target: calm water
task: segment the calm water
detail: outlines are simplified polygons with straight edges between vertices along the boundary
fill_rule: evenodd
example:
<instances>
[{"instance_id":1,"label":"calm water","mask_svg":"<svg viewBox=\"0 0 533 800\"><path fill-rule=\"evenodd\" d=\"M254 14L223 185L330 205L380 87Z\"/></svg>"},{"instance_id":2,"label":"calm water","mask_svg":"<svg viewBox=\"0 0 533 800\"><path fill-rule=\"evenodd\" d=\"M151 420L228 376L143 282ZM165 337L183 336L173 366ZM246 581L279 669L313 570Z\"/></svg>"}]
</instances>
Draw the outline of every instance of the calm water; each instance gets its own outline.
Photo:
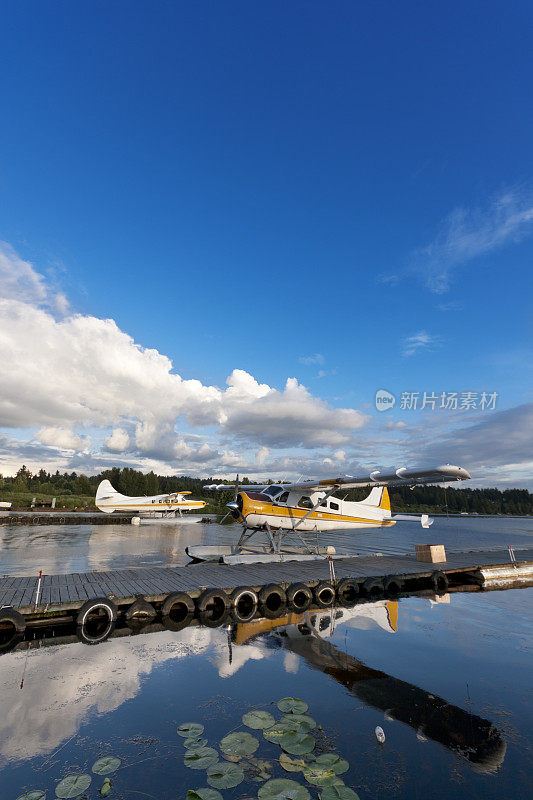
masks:
<instances>
[{"instance_id":1,"label":"calm water","mask_svg":"<svg viewBox=\"0 0 533 800\"><path fill-rule=\"evenodd\" d=\"M67 573L130 567L177 565L188 563L184 550L186 545L234 543L240 534L241 526L197 523L177 526L87 525L74 526L28 525L0 525L0 574L21 575L35 575L41 569L47 574ZM533 518L492 518L460 517L456 518L436 518L430 529L422 529L418 523L404 522L380 531L336 532L319 536L322 544L334 544L338 551L353 553L413 553L415 543L443 543L449 551L462 551L499 549L510 544L518 548L533 546Z\"/></svg>"},{"instance_id":2,"label":"calm water","mask_svg":"<svg viewBox=\"0 0 533 800\"><path fill-rule=\"evenodd\" d=\"M317 723L315 753L334 751L351 764L342 778L364 800L387 798L521 798L531 795L532 687L530 588L500 592L454 594L431 600L413 597L396 602L384 601L271 622L265 620L213 629L192 626L178 633L162 630L134 635L124 628L103 644L91 647L79 643L72 634L0 655L0 798L14 800L30 789L43 789L51 799L58 781L70 771L85 773L102 754L113 754L122 760L109 796L129 800L179 800L190 789L207 787L205 770L193 770L183 765L184 740L175 733L179 723L192 721L205 725L204 735L215 749L229 731L247 730L261 742L255 756L268 762L271 777L295 779L317 800L320 788L306 782L301 772L285 772L279 763L280 747L242 725L242 714L259 707L280 718L276 702L287 695L303 698ZM43 568L47 573L184 563L184 544L234 540L237 527L200 524L175 528L160 526L1 527L0 573L33 574ZM419 542L443 542L449 550L477 550L512 545L529 546L533 540L532 519L438 519L430 532L410 523L378 533L333 535L327 540L351 552L408 552ZM222 791L224 800L255 798L260 786L248 771L242 784ZM94 776L86 797L97 798L104 779ZM378 745L374 731L378 724L385 730L386 744Z\"/></svg>"},{"instance_id":3,"label":"calm water","mask_svg":"<svg viewBox=\"0 0 533 800\"><path fill-rule=\"evenodd\" d=\"M41 788L53 799L55 785L70 771L87 772L98 757L110 753L123 761L114 776L112 798L184 799L187 790L207 786L205 770L191 770L183 764L184 741L175 731L183 721L204 724L204 735L215 749L229 731L248 730L260 743L255 756L268 762L272 778L289 778L306 785L302 772L286 773L279 764L280 747L242 725L241 716L252 709L265 709L278 718L277 700L290 695L304 699L320 728L313 731L316 753L335 751L351 765L342 778L364 800L391 798L524 798L531 795L531 644L530 588L506 591L444 596L437 602L413 597L396 602L384 601L271 622L263 621L214 629L191 627L177 633L165 631L118 637L92 648L74 641L0 655L0 783L2 800L14 800L27 790ZM221 791L225 800L256 797L260 784L248 776L239 786ZM96 798L103 779L95 776L87 797ZM374 731L378 724L385 730L386 744L378 745ZM319 787L307 784L313 800L317 800Z\"/></svg>"}]
</instances>

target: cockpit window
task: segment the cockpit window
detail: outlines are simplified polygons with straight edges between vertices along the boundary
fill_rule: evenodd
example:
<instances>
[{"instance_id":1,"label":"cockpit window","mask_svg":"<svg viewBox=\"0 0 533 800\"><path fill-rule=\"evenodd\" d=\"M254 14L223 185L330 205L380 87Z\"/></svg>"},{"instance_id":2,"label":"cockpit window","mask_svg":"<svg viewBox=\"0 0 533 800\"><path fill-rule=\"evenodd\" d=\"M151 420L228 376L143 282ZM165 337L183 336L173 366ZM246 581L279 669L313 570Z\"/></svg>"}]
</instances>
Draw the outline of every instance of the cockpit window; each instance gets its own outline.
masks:
<instances>
[{"instance_id":1,"label":"cockpit window","mask_svg":"<svg viewBox=\"0 0 533 800\"><path fill-rule=\"evenodd\" d=\"M312 509L313 507L313 503L310 497L307 496L303 496L299 499L298 504L299 506L305 508Z\"/></svg>"},{"instance_id":2,"label":"cockpit window","mask_svg":"<svg viewBox=\"0 0 533 800\"><path fill-rule=\"evenodd\" d=\"M263 493L268 495L271 497L275 497L282 489L282 487L278 486L271 486L269 487L263 491Z\"/></svg>"},{"instance_id":3,"label":"cockpit window","mask_svg":"<svg viewBox=\"0 0 533 800\"><path fill-rule=\"evenodd\" d=\"M286 503L288 499L289 495L289 492L287 491L285 492L283 492L282 495L277 498L277 501L282 503Z\"/></svg>"}]
</instances>

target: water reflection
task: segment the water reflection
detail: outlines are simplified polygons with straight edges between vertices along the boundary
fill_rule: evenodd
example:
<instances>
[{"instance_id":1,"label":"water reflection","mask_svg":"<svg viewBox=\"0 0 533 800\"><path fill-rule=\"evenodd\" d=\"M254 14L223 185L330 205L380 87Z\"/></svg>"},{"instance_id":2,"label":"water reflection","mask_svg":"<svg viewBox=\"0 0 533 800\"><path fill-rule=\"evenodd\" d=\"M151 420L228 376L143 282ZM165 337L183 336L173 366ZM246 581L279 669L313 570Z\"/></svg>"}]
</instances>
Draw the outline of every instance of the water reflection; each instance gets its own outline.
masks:
<instances>
[{"instance_id":1,"label":"water reflection","mask_svg":"<svg viewBox=\"0 0 533 800\"><path fill-rule=\"evenodd\" d=\"M289 673L297 672L302 661L342 686L366 705L385 712L386 716L408 725L421 736L431 739L462 756L479 771L492 772L499 768L505 757L506 743L491 722L454 705L424 689L369 666L336 646L335 635L341 628L378 629L395 635L398 628L399 603L384 600L353 607L289 614L274 620L258 619L246 624L229 624L217 629L204 628L195 624L177 633L166 630L158 622L141 629L117 628L106 644L90 647L78 642L74 630L51 631L42 641L22 642L15 651L0 658L0 756L3 761L26 759L51 752L76 733L92 712L109 713L137 695L143 679L164 662L206 653L222 679L234 675L249 661L266 659L281 649L285 649L284 668ZM19 689L22 673L26 676L23 691Z\"/></svg>"}]
</instances>

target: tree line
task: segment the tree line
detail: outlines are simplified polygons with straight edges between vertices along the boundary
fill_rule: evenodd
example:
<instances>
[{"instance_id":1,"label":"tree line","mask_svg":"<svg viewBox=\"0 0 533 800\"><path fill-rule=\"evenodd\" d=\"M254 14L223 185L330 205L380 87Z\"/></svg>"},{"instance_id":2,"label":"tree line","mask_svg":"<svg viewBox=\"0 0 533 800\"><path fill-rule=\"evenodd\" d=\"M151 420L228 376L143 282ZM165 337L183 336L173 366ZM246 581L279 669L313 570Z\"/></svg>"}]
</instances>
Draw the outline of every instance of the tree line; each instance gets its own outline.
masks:
<instances>
[{"instance_id":1,"label":"tree line","mask_svg":"<svg viewBox=\"0 0 533 800\"><path fill-rule=\"evenodd\" d=\"M130 468L115 468L90 476L74 472L69 473L51 472L41 469L33 474L24 464L13 477L5 477L0 474L0 499L10 499L10 496L31 494L42 499L55 496L67 499L71 496L85 499L85 505L93 505L98 484L104 479L108 479L116 490L126 495L139 496L160 494L179 491L191 491L195 497L209 500L210 507L221 511L231 496L231 492L211 492L203 489L204 485L216 482L213 477L195 478L188 476L167 476L157 475L153 472L146 473ZM504 489L491 488L479 489L430 486L422 486L393 488L389 490L393 511L425 511L436 513L462 513L525 515L533 515L533 494L524 489ZM347 492L338 491L338 496L350 500L362 500L369 490L352 490ZM241 483L249 486L252 482L245 477Z\"/></svg>"}]
</instances>

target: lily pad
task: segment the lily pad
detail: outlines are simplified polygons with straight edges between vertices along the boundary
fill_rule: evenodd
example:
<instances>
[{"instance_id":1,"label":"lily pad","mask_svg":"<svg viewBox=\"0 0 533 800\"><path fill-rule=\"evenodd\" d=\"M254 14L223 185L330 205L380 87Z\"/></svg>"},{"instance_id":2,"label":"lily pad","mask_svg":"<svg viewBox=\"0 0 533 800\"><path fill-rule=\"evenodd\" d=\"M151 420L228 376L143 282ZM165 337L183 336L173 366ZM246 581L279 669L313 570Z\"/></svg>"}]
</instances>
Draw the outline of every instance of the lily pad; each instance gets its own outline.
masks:
<instances>
[{"instance_id":1,"label":"lily pad","mask_svg":"<svg viewBox=\"0 0 533 800\"><path fill-rule=\"evenodd\" d=\"M288 697L280 700L277 705L280 711L285 714L291 713L298 714L304 714L308 709L308 703L298 698Z\"/></svg>"},{"instance_id":2,"label":"lily pad","mask_svg":"<svg viewBox=\"0 0 533 800\"><path fill-rule=\"evenodd\" d=\"M206 747L195 750L186 750L184 757L184 765L193 769L205 769L217 763L218 761L218 753L214 748Z\"/></svg>"},{"instance_id":3,"label":"lily pad","mask_svg":"<svg viewBox=\"0 0 533 800\"><path fill-rule=\"evenodd\" d=\"M186 800L223 800L221 794L217 790L210 788L200 788L187 791Z\"/></svg>"},{"instance_id":4,"label":"lily pad","mask_svg":"<svg viewBox=\"0 0 533 800\"><path fill-rule=\"evenodd\" d=\"M199 749L208 745L208 741L206 738L199 737L195 738L189 738L184 740L184 747L188 750L194 750Z\"/></svg>"},{"instance_id":5,"label":"lily pad","mask_svg":"<svg viewBox=\"0 0 533 800\"><path fill-rule=\"evenodd\" d=\"M287 771L291 772L295 772L302 771L307 765L304 759L298 758L292 759L287 753L282 753L279 759L280 765Z\"/></svg>"},{"instance_id":6,"label":"lily pad","mask_svg":"<svg viewBox=\"0 0 533 800\"><path fill-rule=\"evenodd\" d=\"M305 787L295 781L288 779L275 779L269 781L259 789L258 794L260 800L310 800L310 793Z\"/></svg>"},{"instance_id":7,"label":"lily pad","mask_svg":"<svg viewBox=\"0 0 533 800\"><path fill-rule=\"evenodd\" d=\"M349 768L349 762L334 753L324 753L316 757L317 764L332 770L336 775L340 775L346 772Z\"/></svg>"},{"instance_id":8,"label":"lily pad","mask_svg":"<svg viewBox=\"0 0 533 800\"><path fill-rule=\"evenodd\" d=\"M42 790L32 790L20 796L16 800L44 800L45 796L46 796L46 792Z\"/></svg>"},{"instance_id":9,"label":"lily pad","mask_svg":"<svg viewBox=\"0 0 533 800\"><path fill-rule=\"evenodd\" d=\"M93 765L92 772L99 775L107 775L116 772L120 766L121 760L113 756L107 756L97 760Z\"/></svg>"},{"instance_id":10,"label":"lily pad","mask_svg":"<svg viewBox=\"0 0 533 800\"><path fill-rule=\"evenodd\" d=\"M333 785L337 783L342 783L341 779L335 774L333 770L324 766L315 763L306 767L303 772L304 778L310 783L320 786L326 786Z\"/></svg>"},{"instance_id":11,"label":"lily pad","mask_svg":"<svg viewBox=\"0 0 533 800\"><path fill-rule=\"evenodd\" d=\"M242 769L239 765L230 763L219 763L209 767L207 771L207 781L209 785L219 789L232 788L240 784L244 779L244 773Z\"/></svg>"},{"instance_id":12,"label":"lily pad","mask_svg":"<svg viewBox=\"0 0 533 800\"><path fill-rule=\"evenodd\" d=\"M225 753L229 755L241 757L251 755L259 748L259 741L249 733L244 731L239 731L229 734L220 741L220 749Z\"/></svg>"},{"instance_id":13,"label":"lily pad","mask_svg":"<svg viewBox=\"0 0 533 800\"><path fill-rule=\"evenodd\" d=\"M359 795L352 789L342 784L331 785L324 788L320 795L322 800L360 800Z\"/></svg>"},{"instance_id":14,"label":"lily pad","mask_svg":"<svg viewBox=\"0 0 533 800\"><path fill-rule=\"evenodd\" d=\"M296 733L288 732L283 735L280 740L279 743L283 750L294 755L301 755L312 752L315 746L315 741L313 737L305 733Z\"/></svg>"},{"instance_id":15,"label":"lily pad","mask_svg":"<svg viewBox=\"0 0 533 800\"><path fill-rule=\"evenodd\" d=\"M112 787L111 782L109 778L106 778L100 790L100 795L103 797L107 797L110 793L112 789Z\"/></svg>"},{"instance_id":16,"label":"lily pad","mask_svg":"<svg viewBox=\"0 0 533 800\"><path fill-rule=\"evenodd\" d=\"M194 723L188 722L180 725L177 729L177 734L185 738L196 738L200 737L204 730L204 726L198 723Z\"/></svg>"},{"instance_id":17,"label":"lily pad","mask_svg":"<svg viewBox=\"0 0 533 800\"><path fill-rule=\"evenodd\" d=\"M247 727L258 730L270 727L274 724L275 720L271 714L263 710L254 710L243 715L242 720Z\"/></svg>"},{"instance_id":18,"label":"lily pad","mask_svg":"<svg viewBox=\"0 0 533 800\"><path fill-rule=\"evenodd\" d=\"M308 715L304 714L291 713L283 716L281 721L286 722L290 724L296 725L301 732L306 732L315 728L316 724L315 720Z\"/></svg>"},{"instance_id":19,"label":"lily pad","mask_svg":"<svg viewBox=\"0 0 533 800\"><path fill-rule=\"evenodd\" d=\"M271 778L272 764L268 761L254 758L250 758L243 766L247 779L257 782L263 782Z\"/></svg>"},{"instance_id":20,"label":"lily pad","mask_svg":"<svg viewBox=\"0 0 533 800\"><path fill-rule=\"evenodd\" d=\"M91 784L91 776L87 774L70 774L58 783L55 789L55 795L63 800L70 800L71 798L75 798L82 794Z\"/></svg>"},{"instance_id":21,"label":"lily pad","mask_svg":"<svg viewBox=\"0 0 533 800\"><path fill-rule=\"evenodd\" d=\"M288 733L300 733L299 728L297 723L292 723L291 721L283 719L277 722L269 728L263 730L263 736L269 741L278 744L283 736Z\"/></svg>"}]
</instances>

